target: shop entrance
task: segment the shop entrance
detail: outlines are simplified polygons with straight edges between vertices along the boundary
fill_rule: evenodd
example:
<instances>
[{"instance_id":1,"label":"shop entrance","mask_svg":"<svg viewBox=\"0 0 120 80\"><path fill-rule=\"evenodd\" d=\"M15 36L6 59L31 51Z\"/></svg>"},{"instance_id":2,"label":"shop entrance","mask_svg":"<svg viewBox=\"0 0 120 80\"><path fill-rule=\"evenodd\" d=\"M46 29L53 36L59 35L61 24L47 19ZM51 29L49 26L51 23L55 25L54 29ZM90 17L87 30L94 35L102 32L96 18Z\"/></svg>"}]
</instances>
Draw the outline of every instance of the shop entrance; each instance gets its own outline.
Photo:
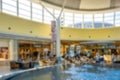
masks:
<instances>
[{"instance_id":1,"label":"shop entrance","mask_svg":"<svg viewBox=\"0 0 120 80\"><path fill-rule=\"evenodd\" d=\"M46 51L47 53L50 49L50 42L46 42L34 41L27 41L23 40L25 41L21 40L19 42L19 60L24 61L39 61L40 59L41 57L41 59L45 57Z\"/></svg>"}]
</instances>

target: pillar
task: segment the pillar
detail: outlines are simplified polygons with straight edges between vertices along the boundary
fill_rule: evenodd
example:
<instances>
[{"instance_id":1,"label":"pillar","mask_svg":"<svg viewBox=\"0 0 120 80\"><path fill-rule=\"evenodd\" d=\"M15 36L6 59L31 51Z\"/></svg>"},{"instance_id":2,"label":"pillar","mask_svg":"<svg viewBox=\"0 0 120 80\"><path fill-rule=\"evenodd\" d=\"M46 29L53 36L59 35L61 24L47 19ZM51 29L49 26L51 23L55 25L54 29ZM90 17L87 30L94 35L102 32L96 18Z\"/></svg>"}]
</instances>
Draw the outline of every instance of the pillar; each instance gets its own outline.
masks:
<instances>
[{"instance_id":1,"label":"pillar","mask_svg":"<svg viewBox=\"0 0 120 80\"><path fill-rule=\"evenodd\" d=\"M58 18L56 22L56 56L59 57L60 57L60 43L61 45L60 40L60 18Z\"/></svg>"},{"instance_id":2,"label":"pillar","mask_svg":"<svg viewBox=\"0 0 120 80\"><path fill-rule=\"evenodd\" d=\"M9 48L10 56L10 60L16 60L14 61L18 60L18 41L17 40L11 39L9 43Z\"/></svg>"},{"instance_id":3,"label":"pillar","mask_svg":"<svg viewBox=\"0 0 120 80\"><path fill-rule=\"evenodd\" d=\"M14 60L18 60L19 56L19 50L18 52L19 48L18 40L14 40Z\"/></svg>"},{"instance_id":4,"label":"pillar","mask_svg":"<svg viewBox=\"0 0 120 80\"><path fill-rule=\"evenodd\" d=\"M51 53L55 55L56 53L55 49L56 45L55 47L56 42L53 42L50 44L51 48L50 46L51 50Z\"/></svg>"},{"instance_id":5,"label":"pillar","mask_svg":"<svg viewBox=\"0 0 120 80\"><path fill-rule=\"evenodd\" d=\"M0 0L0 12L2 12L2 0Z\"/></svg>"}]
</instances>

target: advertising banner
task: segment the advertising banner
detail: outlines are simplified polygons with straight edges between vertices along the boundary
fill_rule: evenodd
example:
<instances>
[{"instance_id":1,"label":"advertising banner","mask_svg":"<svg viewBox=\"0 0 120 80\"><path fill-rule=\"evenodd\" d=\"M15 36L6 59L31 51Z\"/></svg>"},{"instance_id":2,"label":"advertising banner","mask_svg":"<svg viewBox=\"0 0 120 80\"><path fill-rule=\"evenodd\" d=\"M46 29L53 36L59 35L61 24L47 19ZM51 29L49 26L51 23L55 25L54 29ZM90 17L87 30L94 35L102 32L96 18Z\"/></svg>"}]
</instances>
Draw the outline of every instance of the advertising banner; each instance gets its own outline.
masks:
<instances>
[{"instance_id":1,"label":"advertising banner","mask_svg":"<svg viewBox=\"0 0 120 80\"><path fill-rule=\"evenodd\" d=\"M56 37L57 39L56 34L56 21L51 21L51 35L52 47L51 51L54 55L56 52Z\"/></svg>"},{"instance_id":2,"label":"advertising banner","mask_svg":"<svg viewBox=\"0 0 120 80\"><path fill-rule=\"evenodd\" d=\"M56 21L51 21L51 28L52 38L51 39L53 42L56 41Z\"/></svg>"}]
</instances>

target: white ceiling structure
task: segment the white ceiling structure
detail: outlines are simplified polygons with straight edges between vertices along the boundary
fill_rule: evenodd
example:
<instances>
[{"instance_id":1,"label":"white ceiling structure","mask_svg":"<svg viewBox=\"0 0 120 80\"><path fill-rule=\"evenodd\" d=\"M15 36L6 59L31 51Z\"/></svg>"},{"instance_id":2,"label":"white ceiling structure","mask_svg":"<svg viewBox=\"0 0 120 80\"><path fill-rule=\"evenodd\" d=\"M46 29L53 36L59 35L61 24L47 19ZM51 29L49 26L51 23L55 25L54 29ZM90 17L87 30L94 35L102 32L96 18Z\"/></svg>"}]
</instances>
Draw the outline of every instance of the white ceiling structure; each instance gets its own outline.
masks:
<instances>
[{"instance_id":1,"label":"white ceiling structure","mask_svg":"<svg viewBox=\"0 0 120 80\"><path fill-rule=\"evenodd\" d=\"M99 9L97 10L102 9L110 8L110 4L111 0L81 0L80 9L85 9L83 10L88 9Z\"/></svg>"},{"instance_id":2,"label":"white ceiling structure","mask_svg":"<svg viewBox=\"0 0 120 80\"><path fill-rule=\"evenodd\" d=\"M89 11L87 12L94 11L99 11L110 10L119 9L120 11L120 0L66 0L65 7L65 9L73 10L82 11ZM30 0L30 1L40 4L40 2L41 2L48 5L52 5L54 7L52 8L58 7L62 7L63 4L65 0Z\"/></svg>"}]
</instances>

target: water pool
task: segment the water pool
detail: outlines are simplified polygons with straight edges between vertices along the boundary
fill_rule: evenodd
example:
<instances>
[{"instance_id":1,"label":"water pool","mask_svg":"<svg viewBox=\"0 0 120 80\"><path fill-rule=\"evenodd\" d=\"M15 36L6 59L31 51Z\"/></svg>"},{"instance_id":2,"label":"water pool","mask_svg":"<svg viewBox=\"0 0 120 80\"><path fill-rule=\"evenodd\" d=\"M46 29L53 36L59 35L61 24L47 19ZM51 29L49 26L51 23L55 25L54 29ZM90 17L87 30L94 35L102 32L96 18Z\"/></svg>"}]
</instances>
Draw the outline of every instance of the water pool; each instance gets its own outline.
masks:
<instances>
[{"instance_id":1,"label":"water pool","mask_svg":"<svg viewBox=\"0 0 120 80\"><path fill-rule=\"evenodd\" d=\"M120 80L120 66L119 64L109 65L93 64L76 64L78 65L72 64L68 64L70 65L58 65L49 67L41 68L35 68L30 70L24 71L10 75L1 79L0 80Z\"/></svg>"},{"instance_id":2,"label":"water pool","mask_svg":"<svg viewBox=\"0 0 120 80\"><path fill-rule=\"evenodd\" d=\"M72 64L72 65L67 66L69 65L64 66L65 71L64 69L61 73L61 80L120 80L120 65L99 65L95 64L97 65L93 64L95 65L88 64L80 65L76 65ZM56 78L55 80L57 80Z\"/></svg>"}]
</instances>

